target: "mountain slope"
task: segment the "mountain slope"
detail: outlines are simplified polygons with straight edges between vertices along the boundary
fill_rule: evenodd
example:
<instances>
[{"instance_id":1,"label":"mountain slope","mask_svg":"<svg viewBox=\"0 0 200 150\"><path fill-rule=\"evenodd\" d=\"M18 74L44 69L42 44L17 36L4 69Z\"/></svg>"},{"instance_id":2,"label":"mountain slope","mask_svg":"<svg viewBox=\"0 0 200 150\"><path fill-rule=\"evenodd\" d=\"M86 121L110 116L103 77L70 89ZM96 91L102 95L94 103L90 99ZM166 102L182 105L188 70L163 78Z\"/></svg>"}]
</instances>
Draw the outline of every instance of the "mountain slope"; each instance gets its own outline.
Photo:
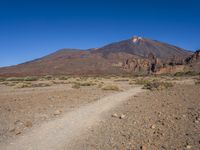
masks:
<instances>
[{"instance_id":1,"label":"mountain slope","mask_svg":"<svg viewBox=\"0 0 200 150\"><path fill-rule=\"evenodd\" d=\"M124 52L140 56L147 57L149 53L153 53L156 56L160 58L169 58L173 56L179 56L183 57L190 53L187 52L187 51L181 48L157 41L143 38L139 37L133 37L133 38L119 42L113 43L105 46L97 50L100 52L104 54L104 55L108 55L109 53Z\"/></svg>"},{"instance_id":2,"label":"mountain slope","mask_svg":"<svg viewBox=\"0 0 200 150\"><path fill-rule=\"evenodd\" d=\"M171 45L156 41L142 38L138 37L133 37L133 38L126 40L110 44L98 49L81 50L73 49L64 49L57 51L54 53L38 59L20 64L15 66L0 68L0 76L16 76L39 75L45 75L50 74L54 75L67 74L116 74L126 73L123 67L124 62L128 59L146 59L142 62L147 63L149 54L153 54L156 57L162 60L170 59L173 57L184 58L188 57L191 53L183 49Z\"/></svg>"}]
</instances>

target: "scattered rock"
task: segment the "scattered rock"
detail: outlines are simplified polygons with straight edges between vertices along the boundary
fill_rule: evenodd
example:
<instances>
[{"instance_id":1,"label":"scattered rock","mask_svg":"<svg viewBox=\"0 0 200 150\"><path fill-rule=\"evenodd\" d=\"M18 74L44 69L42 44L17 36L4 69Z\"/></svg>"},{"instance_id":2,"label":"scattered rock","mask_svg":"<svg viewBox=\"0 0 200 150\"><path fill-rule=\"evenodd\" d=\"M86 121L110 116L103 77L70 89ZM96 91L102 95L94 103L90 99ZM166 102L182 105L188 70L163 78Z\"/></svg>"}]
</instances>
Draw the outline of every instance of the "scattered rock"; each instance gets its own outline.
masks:
<instances>
[{"instance_id":1,"label":"scattered rock","mask_svg":"<svg viewBox=\"0 0 200 150\"><path fill-rule=\"evenodd\" d=\"M183 115L184 118L186 118L186 115Z\"/></svg>"},{"instance_id":2,"label":"scattered rock","mask_svg":"<svg viewBox=\"0 0 200 150\"><path fill-rule=\"evenodd\" d=\"M125 118L125 115L123 114L118 118L123 119Z\"/></svg>"},{"instance_id":3,"label":"scattered rock","mask_svg":"<svg viewBox=\"0 0 200 150\"><path fill-rule=\"evenodd\" d=\"M14 128L10 130L10 132L14 132L15 135L17 135L21 134L21 131L19 129L15 128Z\"/></svg>"},{"instance_id":4,"label":"scattered rock","mask_svg":"<svg viewBox=\"0 0 200 150\"><path fill-rule=\"evenodd\" d=\"M156 128L156 125L150 125L152 126L149 128L154 129Z\"/></svg>"},{"instance_id":5,"label":"scattered rock","mask_svg":"<svg viewBox=\"0 0 200 150\"><path fill-rule=\"evenodd\" d=\"M187 149L191 149L193 147L189 145L186 146Z\"/></svg>"},{"instance_id":6,"label":"scattered rock","mask_svg":"<svg viewBox=\"0 0 200 150\"><path fill-rule=\"evenodd\" d=\"M115 113L111 115L113 116L112 117L118 118L117 117L119 116Z\"/></svg>"},{"instance_id":7,"label":"scattered rock","mask_svg":"<svg viewBox=\"0 0 200 150\"><path fill-rule=\"evenodd\" d=\"M21 134L21 131L19 130L15 130L15 134L17 135Z\"/></svg>"},{"instance_id":8,"label":"scattered rock","mask_svg":"<svg viewBox=\"0 0 200 150\"><path fill-rule=\"evenodd\" d=\"M60 110L56 110L54 113L55 117L57 115L60 115L62 111Z\"/></svg>"},{"instance_id":9,"label":"scattered rock","mask_svg":"<svg viewBox=\"0 0 200 150\"><path fill-rule=\"evenodd\" d=\"M141 150L147 150L147 146L146 145L142 145L141 148Z\"/></svg>"},{"instance_id":10,"label":"scattered rock","mask_svg":"<svg viewBox=\"0 0 200 150\"><path fill-rule=\"evenodd\" d=\"M33 126L32 122L30 121L26 121L25 126L29 128Z\"/></svg>"}]
</instances>

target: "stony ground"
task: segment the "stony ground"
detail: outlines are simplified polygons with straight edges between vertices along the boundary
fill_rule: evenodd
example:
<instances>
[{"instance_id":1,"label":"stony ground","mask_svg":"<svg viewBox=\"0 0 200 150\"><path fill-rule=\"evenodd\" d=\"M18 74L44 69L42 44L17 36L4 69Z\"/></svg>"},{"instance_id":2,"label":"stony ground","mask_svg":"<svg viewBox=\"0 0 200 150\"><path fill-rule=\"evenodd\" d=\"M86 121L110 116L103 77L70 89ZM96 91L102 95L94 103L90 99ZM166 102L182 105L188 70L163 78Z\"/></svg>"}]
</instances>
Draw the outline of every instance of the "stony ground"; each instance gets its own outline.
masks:
<instances>
[{"instance_id":1,"label":"stony ground","mask_svg":"<svg viewBox=\"0 0 200 150\"><path fill-rule=\"evenodd\" d=\"M79 89L74 89L69 85L54 85L56 86L37 88L29 88L17 89L10 87L0 86L0 92L1 90L0 97L0 142L5 140L9 138L15 138L19 135L29 130L33 126L35 126L49 120L59 117L68 112L88 103L98 100L98 99L110 94L113 91L104 91L98 88L94 87L83 87Z\"/></svg>"},{"instance_id":2,"label":"stony ground","mask_svg":"<svg viewBox=\"0 0 200 150\"><path fill-rule=\"evenodd\" d=\"M195 150L200 149L200 85L194 85L194 78L180 78L162 77L158 80L168 81L176 83L175 86L168 89L158 90L151 91L147 90L131 98L119 106L104 114L101 121L89 128L79 136L75 138L67 149L78 150L89 150L100 149L111 150L115 149L128 150L138 150L177 149L175 150L190 149ZM24 134L29 133L30 130L55 119L60 118L69 113L95 101L96 101L111 94L119 93L117 91L103 90L99 85L102 81L101 79L96 86L86 86L78 88L79 89L73 88L71 84L53 84L52 86L44 87L22 88L16 88L0 84L0 144L19 137ZM126 91L133 86L132 81L134 79L108 79L110 78L102 80L107 84L114 84L119 86L121 90Z\"/></svg>"},{"instance_id":3,"label":"stony ground","mask_svg":"<svg viewBox=\"0 0 200 150\"><path fill-rule=\"evenodd\" d=\"M167 90L157 91L149 91L141 93L137 96L132 97L130 100L119 107L111 111L101 123L96 127L88 130L88 133L77 139L72 143L71 148L77 150L86 150L103 149L107 150L111 149L122 150L159 150L165 149L170 150L178 150L191 149L195 150L200 149L200 85L176 85L176 86ZM125 117L120 119L121 114L125 115Z\"/></svg>"}]
</instances>

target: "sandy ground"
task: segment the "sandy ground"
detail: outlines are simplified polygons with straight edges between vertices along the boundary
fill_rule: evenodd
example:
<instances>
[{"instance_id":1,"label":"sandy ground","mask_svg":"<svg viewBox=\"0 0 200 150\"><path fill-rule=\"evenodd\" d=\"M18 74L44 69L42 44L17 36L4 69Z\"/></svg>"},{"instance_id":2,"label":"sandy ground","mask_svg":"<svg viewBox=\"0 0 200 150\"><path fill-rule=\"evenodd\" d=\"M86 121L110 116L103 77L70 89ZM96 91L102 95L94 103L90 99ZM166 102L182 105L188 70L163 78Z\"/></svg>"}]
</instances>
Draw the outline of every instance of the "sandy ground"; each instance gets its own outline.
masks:
<instances>
[{"instance_id":1,"label":"sandy ground","mask_svg":"<svg viewBox=\"0 0 200 150\"><path fill-rule=\"evenodd\" d=\"M0 85L0 149L16 149L16 144L18 149L51 149L72 150L117 149L144 150L148 149L152 150L163 149L200 149L200 89L200 85L195 85L193 78L178 78L162 77L158 79L176 83L174 87L168 89L152 91L146 90L139 94L134 96L136 90L134 84L129 84L129 79L121 80L117 79L104 79L105 84L115 84L120 87L121 91L105 91L97 86L99 85L82 87L79 89L75 89L69 84L58 84L47 87L25 88L20 89L2 85Z\"/></svg>"},{"instance_id":2,"label":"sandy ground","mask_svg":"<svg viewBox=\"0 0 200 150\"><path fill-rule=\"evenodd\" d=\"M92 87L84 87L80 89L74 89L69 85L54 85L56 86L37 88L29 88L17 89L9 87L0 86L0 92L1 90L0 97L0 142L2 142L9 138L15 138L27 131L33 126L37 126L37 125L49 120L59 117L66 113L75 109L81 106L97 100L114 92L108 91L102 91L101 89Z\"/></svg>"},{"instance_id":3,"label":"sandy ground","mask_svg":"<svg viewBox=\"0 0 200 150\"><path fill-rule=\"evenodd\" d=\"M16 150L14 149L25 150L29 149L34 150L39 150L37 149L43 150L47 149L49 150L53 150L68 149L67 147L71 144L72 140L77 138L77 137L81 136L82 132L89 127L91 127L99 121L101 120L101 116L109 110L120 104L122 102L126 100L133 95L137 94L137 93L141 92L141 87L135 87L131 89L124 92L122 92L108 96L97 101L81 107L69 113L58 119L53 120L46 123L32 130L27 134L20 136L15 140L8 144L2 145L1 147L6 150Z\"/></svg>"},{"instance_id":4,"label":"sandy ground","mask_svg":"<svg viewBox=\"0 0 200 150\"><path fill-rule=\"evenodd\" d=\"M85 134L81 137L77 139L72 143L70 149L81 150L92 150L97 149L114 150L112 149L121 150L180 150L189 149L196 150L200 149L200 85L181 84L174 87L168 90L158 91L149 91L141 93L137 96L134 96L127 101L127 102L113 110L108 113L105 120L100 123L97 127L90 130ZM113 117L112 114L122 115L120 114L125 114L125 119L119 119L119 117Z\"/></svg>"}]
</instances>

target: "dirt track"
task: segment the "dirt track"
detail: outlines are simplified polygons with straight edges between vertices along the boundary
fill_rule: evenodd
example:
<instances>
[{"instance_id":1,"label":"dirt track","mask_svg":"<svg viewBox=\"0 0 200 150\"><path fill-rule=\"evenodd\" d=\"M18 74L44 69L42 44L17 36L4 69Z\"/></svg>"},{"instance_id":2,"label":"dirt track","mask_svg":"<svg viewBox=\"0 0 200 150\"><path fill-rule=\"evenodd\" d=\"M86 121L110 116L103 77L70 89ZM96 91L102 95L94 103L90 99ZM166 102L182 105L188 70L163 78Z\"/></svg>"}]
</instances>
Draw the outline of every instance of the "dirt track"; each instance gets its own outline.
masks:
<instances>
[{"instance_id":1,"label":"dirt track","mask_svg":"<svg viewBox=\"0 0 200 150\"><path fill-rule=\"evenodd\" d=\"M127 91L114 94L104 98L97 101L81 107L80 108L69 113L57 119L47 122L36 128L34 128L26 134L20 136L15 140L11 142L7 145L2 144L0 147L3 149L8 150L30 150L28 149L35 150L47 150L66 149L72 140L78 136L88 128L93 126L96 123L101 120L102 115L122 102L126 100L132 96L140 92L141 92L141 87L135 87Z\"/></svg>"}]
</instances>

